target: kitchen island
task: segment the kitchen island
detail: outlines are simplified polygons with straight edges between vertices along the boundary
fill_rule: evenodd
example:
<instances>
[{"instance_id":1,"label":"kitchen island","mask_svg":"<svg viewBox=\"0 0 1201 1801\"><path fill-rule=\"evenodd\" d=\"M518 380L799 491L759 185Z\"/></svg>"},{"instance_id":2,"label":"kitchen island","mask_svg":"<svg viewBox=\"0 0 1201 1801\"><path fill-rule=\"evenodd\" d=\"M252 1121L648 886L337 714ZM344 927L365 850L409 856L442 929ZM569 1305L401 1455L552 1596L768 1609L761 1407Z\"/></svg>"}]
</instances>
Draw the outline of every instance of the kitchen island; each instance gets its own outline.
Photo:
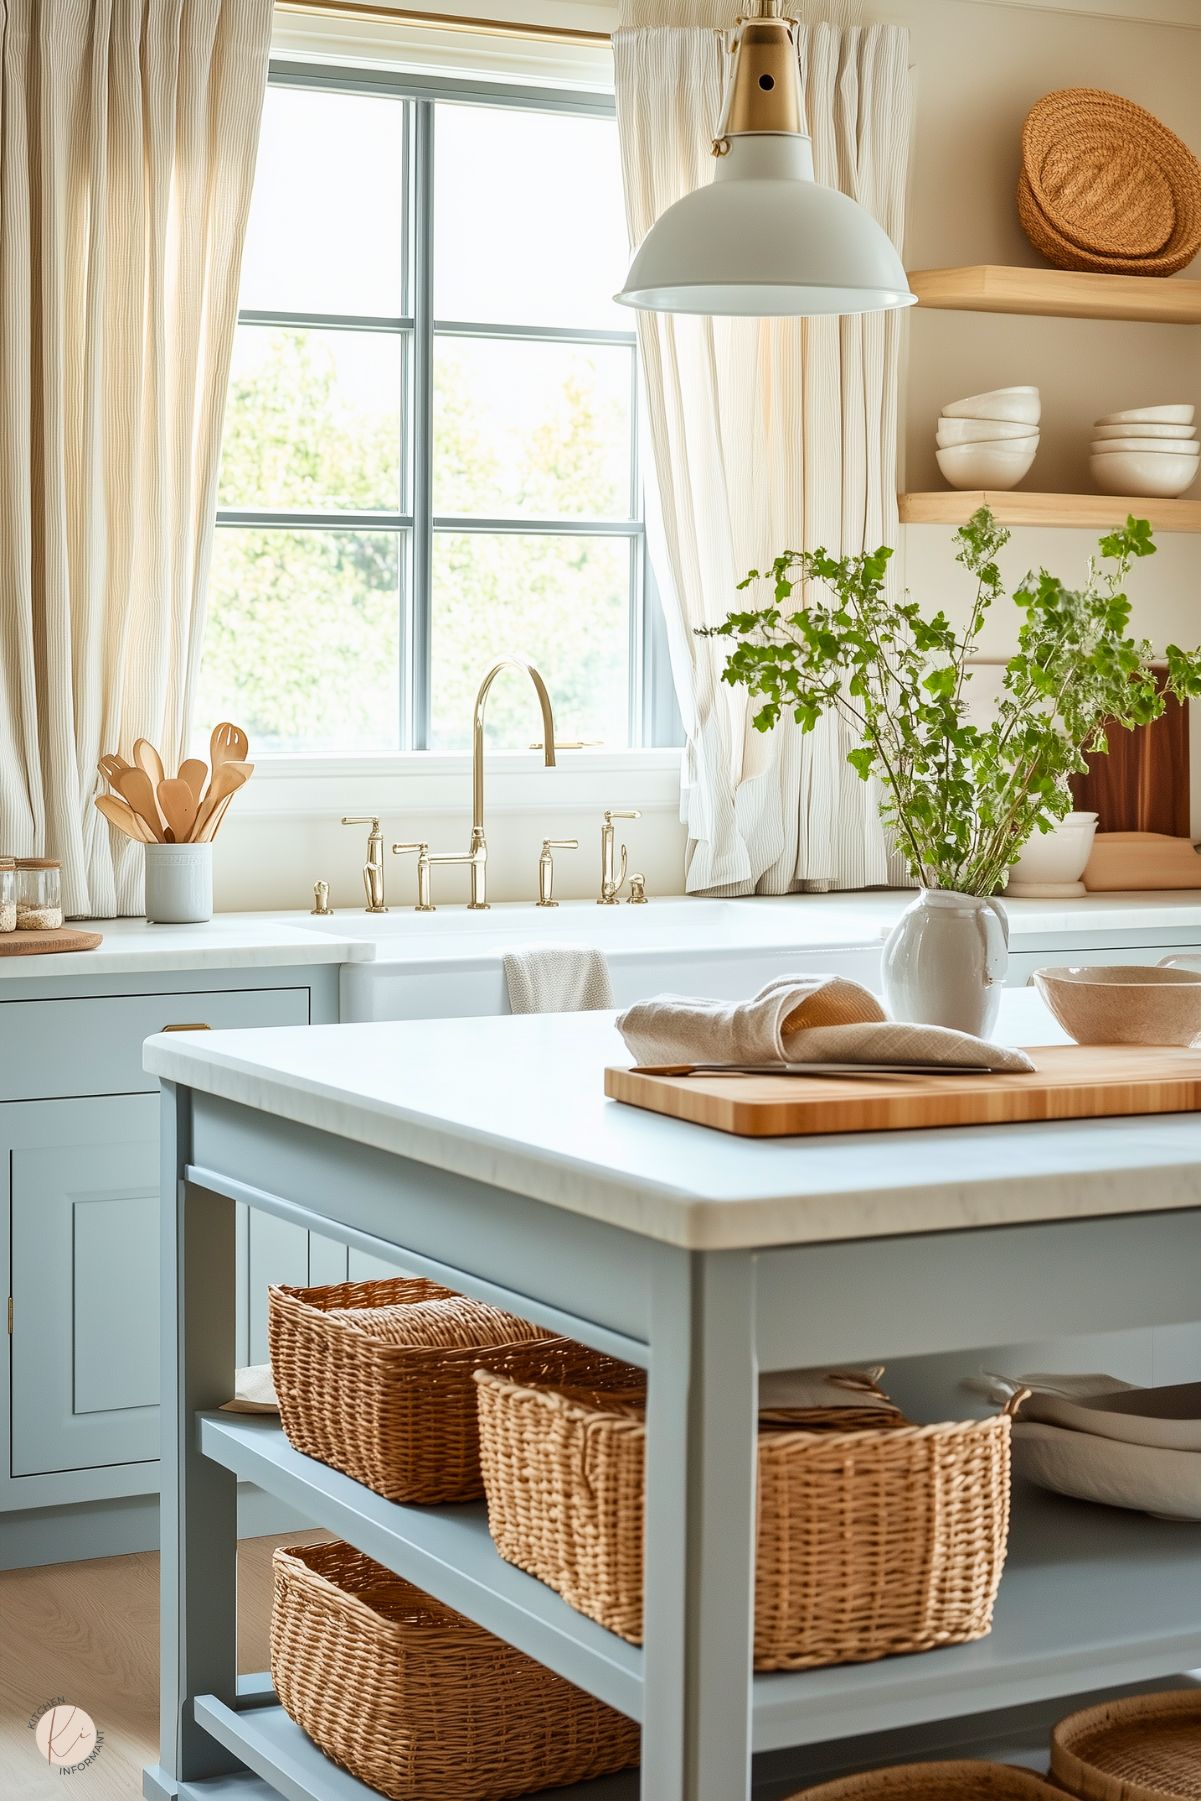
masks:
<instances>
[{"instance_id":1,"label":"kitchen island","mask_svg":"<svg viewBox=\"0 0 1201 1801\"><path fill-rule=\"evenodd\" d=\"M145 1066L163 1082L164 1448L162 1750L144 1785L153 1800L368 1801L372 1792L330 1764L280 1710L266 1677L238 1678L233 1635L237 1480L249 1480L643 1724L643 1771L570 1791L573 1801L746 1801L753 1757L1174 1675L1201 1663L1201 1576L1193 1534L1182 1526L1022 1492L992 1635L974 1644L871 1664L751 1677L756 1385L759 1371L889 1360L1107 1329L1183 1325L1201 1315L1201 1118L1184 1116L751 1143L606 1102L602 1069L624 1058L609 1015L407 1022L150 1039ZM481 1507L399 1507L290 1448L276 1423L215 1412L232 1391L234 1210L239 1203L498 1305L649 1370L646 1646L627 1645L495 1555ZM1009 996L1009 1035L1033 1044L1054 1037L1032 996Z\"/></svg>"}]
</instances>

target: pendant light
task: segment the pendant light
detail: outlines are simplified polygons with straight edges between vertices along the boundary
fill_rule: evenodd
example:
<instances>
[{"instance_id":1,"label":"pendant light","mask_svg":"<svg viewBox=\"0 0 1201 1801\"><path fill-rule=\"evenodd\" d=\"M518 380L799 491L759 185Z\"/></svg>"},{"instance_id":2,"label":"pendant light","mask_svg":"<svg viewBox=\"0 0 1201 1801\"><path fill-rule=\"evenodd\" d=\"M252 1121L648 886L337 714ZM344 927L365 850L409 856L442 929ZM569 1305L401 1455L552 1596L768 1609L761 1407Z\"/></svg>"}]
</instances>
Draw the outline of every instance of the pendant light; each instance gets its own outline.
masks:
<instances>
[{"instance_id":1,"label":"pendant light","mask_svg":"<svg viewBox=\"0 0 1201 1801\"><path fill-rule=\"evenodd\" d=\"M796 316L853 314L906 307L916 303L894 244L879 223L856 201L814 180L811 142L804 129L795 22L781 17L781 0L756 0L757 12L738 20L729 42L730 67L724 111L713 150L716 161L713 182L678 201L654 224L635 256L618 302L641 310L708 315Z\"/></svg>"}]
</instances>

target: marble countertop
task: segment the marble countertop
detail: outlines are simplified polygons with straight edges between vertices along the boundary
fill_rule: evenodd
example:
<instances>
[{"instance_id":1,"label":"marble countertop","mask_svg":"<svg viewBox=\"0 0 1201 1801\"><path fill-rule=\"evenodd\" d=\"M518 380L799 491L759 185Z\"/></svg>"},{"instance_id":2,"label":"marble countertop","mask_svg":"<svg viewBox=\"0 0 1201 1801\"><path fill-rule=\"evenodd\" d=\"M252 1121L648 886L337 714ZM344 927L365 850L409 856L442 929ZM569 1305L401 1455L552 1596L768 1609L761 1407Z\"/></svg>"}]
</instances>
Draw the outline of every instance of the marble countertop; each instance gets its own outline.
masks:
<instances>
[{"instance_id":1,"label":"marble countertop","mask_svg":"<svg viewBox=\"0 0 1201 1801\"><path fill-rule=\"evenodd\" d=\"M150 1038L144 1053L149 1073L291 1120L679 1245L715 1249L873 1237L1201 1206L1201 1115L751 1141L661 1117L604 1099L603 1068L628 1059L609 1013L349 1025ZM1031 1045L1064 1041L1035 994L1015 989L1004 994L1000 1037Z\"/></svg>"},{"instance_id":2,"label":"marble countertop","mask_svg":"<svg viewBox=\"0 0 1201 1801\"><path fill-rule=\"evenodd\" d=\"M145 919L110 919L92 922L72 920L72 925L101 933L103 941L94 951L0 956L0 983L71 975L86 983L92 976L196 970L207 968L233 969L339 963L372 956L371 947L356 941L351 933L338 936L303 930L300 914L286 919L272 914L220 914L204 924L186 925L149 924Z\"/></svg>"}]
</instances>

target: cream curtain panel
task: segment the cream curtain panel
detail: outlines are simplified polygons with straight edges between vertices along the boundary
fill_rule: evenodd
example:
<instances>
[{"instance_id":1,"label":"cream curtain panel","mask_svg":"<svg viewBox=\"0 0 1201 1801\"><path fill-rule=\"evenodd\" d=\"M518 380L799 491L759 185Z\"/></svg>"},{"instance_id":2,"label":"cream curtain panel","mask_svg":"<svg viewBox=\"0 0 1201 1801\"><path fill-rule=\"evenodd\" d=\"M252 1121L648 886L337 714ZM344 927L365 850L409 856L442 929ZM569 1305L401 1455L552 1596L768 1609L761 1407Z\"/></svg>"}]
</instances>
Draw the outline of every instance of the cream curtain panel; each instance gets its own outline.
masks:
<instances>
[{"instance_id":1,"label":"cream curtain panel","mask_svg":"<svg viewBox=\"0 0 1201 1801\"><path fill-rule=\"evenodd\" d=\"M686 889L727 895L876 884L904 877L890 860L877 814L877 793L844 763L849 743L835 724L825 722L804 738L790 720L766 736L755 731L745 693L720 682L724 641L697 639L693 628L722 620L737 601L736 582L787 547L853 552L898 540L895 480L901 323L895 315L805 320L705 319L641 313L639 327L659 509L655 564L664 596L675 681L687 733L682 814L688 829ZM634 0L635 12L614 38L618 116L631 240L637 243L668 205L711 178L710 146L722 99L723 54L716 26L733 23L706 3L701 24L690 17L702 0L666 1L672 23L647 23L647 0ZM912 113L907 32L895 27L844 25L822 21L801 26L799 51L817 178L864 204L900 244Z\"/></svg>"},{"instance_id":2,"label":"cream curtain panel","mask_svg":"<svg viewBox=\"0 0 1201 1801\"><path fill-rule=\"evenodd\" d=\"M110 829L92 805L98 756L146 735L174 759L183 753L199 654L223 412L270 39L272 0L0 0L0 850L62 857L66 906L73 915L107 916L141 911L141 854Z\"/></svg>"}]
</instances>

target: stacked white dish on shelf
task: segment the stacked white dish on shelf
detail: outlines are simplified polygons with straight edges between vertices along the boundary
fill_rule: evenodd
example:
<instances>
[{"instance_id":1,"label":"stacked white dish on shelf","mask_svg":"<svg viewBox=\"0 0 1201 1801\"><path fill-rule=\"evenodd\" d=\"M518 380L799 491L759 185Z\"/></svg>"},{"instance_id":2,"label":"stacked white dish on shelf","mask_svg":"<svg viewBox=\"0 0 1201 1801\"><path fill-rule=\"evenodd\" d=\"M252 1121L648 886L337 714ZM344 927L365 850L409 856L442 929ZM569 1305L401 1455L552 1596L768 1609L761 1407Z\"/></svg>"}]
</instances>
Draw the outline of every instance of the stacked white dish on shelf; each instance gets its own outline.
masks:
<instances>
[{"instance_id":1,"label":"stacked white dish on shelf","mask_svg":"<svg viewBox=\"0 0 1201 1801\"><path fill-rule=\"evenodd\" d=\"M951 487L962 490L983 489L1005 490L1012 488L1028 473L1038 449L1041 405L1038 389L1029 385L993 390L948 403L941 411L937 429L937 459L942 475Z\"/></svg>"},{"instance_id":2,"label":"stacked white dish on shelf","mask_svg":"<svg viewBox=\"0 0 1201 1801\"><path fill-rule=\"evenodd\" d=\"M1095 423L1089 468L1095 485L1102 493L1148 497L1178 497L1193 485L1198 473L1201 450L1194 425L1195 407L1189 403L1131 409L1105 415Z\"/></svg>"}]
</instances>

